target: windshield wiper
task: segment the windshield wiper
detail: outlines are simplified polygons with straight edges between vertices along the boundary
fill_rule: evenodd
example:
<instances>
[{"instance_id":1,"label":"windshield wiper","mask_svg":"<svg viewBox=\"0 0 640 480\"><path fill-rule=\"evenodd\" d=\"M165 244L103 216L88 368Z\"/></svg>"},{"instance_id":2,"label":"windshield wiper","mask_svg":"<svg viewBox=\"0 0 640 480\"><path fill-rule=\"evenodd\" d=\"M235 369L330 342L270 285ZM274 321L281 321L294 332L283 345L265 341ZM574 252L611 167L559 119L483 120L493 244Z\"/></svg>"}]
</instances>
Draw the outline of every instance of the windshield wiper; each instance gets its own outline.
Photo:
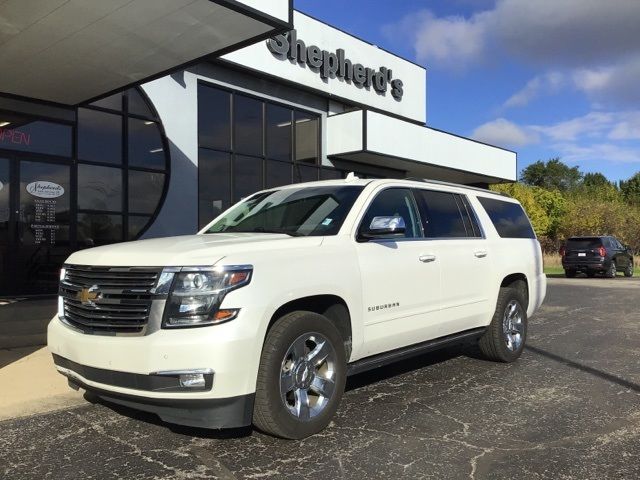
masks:
<instances>
[{"instance_id":1,"label":"windshield wiper","mask_svg":"<svg viewBox=\"0 0 640 480\"><path fill-rule=\"evenodd\" d=\"M256 227L250 230L234 229L233 228L225 230L225 232L244 233L265 233L280 234L284 234L288 235L292 237L296 237L303 236L303 234L293 231L289 231L282 229L270 229L262 227Z\"/></svg>"}]
</instances>

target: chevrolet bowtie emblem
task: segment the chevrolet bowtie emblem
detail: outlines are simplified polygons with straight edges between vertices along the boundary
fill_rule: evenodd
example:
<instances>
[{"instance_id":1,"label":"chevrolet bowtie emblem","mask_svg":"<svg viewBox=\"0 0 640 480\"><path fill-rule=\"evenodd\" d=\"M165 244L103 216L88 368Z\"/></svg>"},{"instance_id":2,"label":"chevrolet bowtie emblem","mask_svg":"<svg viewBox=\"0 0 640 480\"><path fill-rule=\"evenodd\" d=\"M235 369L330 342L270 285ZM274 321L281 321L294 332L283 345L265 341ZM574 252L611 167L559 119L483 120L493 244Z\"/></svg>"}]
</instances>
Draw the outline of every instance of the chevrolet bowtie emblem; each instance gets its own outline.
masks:
<instances>
[{"instance_id":1,"label":"chevrolet bowtie emblem","mask_svg":"<svg viewBox=\"0 0 640 480\"><path fill-rule=\"evenodd\" d=\"M102 294L98 291L98 287L95 285L89 288L84 288L77 292L76 298L84 305L95 305L94 301L100 298Z\"/></svg>"}]
</instances>

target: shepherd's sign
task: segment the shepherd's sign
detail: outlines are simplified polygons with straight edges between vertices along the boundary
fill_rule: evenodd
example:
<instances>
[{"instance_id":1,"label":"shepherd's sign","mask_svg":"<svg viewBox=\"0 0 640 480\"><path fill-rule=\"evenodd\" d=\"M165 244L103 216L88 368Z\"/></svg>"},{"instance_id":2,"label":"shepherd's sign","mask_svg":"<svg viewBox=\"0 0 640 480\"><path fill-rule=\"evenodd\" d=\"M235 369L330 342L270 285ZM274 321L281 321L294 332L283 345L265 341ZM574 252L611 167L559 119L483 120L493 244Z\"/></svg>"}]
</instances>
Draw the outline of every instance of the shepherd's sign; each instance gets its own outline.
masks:
<instances>
[{"instance_id":1,"label":"shepherd's sign","mask_svg":"<svg viewBox=\"0 0 640 480\"><path fill-rule=\"evenodd\" d=\"M393 98L400 101L404 93L402 80L393 78L392 70L383 66L378 69L366 67L359 63L354 63L346 57L344 49L339 48L333 53L314 45L307 46L304 41L297 38L297 30L292 30L287 34L279 35L267 41L267 48L277 57L282 59L286 58L307 65L311 68L317 70L323 79L334 78L340 78L352 83L357 86L373 89L380 94L386 93L390 87Z\"/></svg>"}]
</instances>

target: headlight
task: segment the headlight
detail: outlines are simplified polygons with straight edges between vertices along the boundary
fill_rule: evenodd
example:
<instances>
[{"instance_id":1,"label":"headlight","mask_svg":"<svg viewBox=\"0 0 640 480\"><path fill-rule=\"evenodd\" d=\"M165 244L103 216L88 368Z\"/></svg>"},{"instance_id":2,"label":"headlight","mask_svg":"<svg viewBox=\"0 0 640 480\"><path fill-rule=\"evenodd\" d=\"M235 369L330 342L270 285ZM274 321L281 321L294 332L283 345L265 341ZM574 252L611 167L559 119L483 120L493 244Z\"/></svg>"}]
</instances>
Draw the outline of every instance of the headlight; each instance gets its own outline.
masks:
<instances>
[{"instance_id":1,"label":"headlight","mask_svg":"<svg viewBox=\"0 0 640 480\"><path fill-rule=\"evenodd\" d=\"M247 264L240 266L216 267L207 269L195 267L187 267L175 274L164 315L163 328L197 327L222 323L234 319L238 313L238 309L219 309L226 294L230 291L248 284L251 279L253 268Z\"/></svg>"}]
</instances>

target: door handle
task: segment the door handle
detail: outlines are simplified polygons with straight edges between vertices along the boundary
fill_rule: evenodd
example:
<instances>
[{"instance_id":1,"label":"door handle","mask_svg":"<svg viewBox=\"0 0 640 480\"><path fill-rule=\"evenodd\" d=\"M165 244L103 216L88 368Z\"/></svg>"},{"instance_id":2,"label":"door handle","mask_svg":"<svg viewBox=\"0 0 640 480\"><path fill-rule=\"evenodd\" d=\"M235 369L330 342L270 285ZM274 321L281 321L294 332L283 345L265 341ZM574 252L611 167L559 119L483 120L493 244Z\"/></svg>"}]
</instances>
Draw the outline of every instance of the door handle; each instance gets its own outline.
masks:
<instances>
[{"instance_id":1,"label":"door handle","mask_svg":"<svg viewBox=\"0 0 640 480\"><path fill-rule=\"evenodd\" d=\"M479 250L474 252L474 256L478 258L482 258L486 257L488 253L487 252L486 250Z\"/></svg>"},{"instance_id":2,"label":"door handle","mask_svg":"<svg viewBox=\"0 0 640 480\"><path fill-rule=\"evenodd\" d=\"M421 255L419 258L420 261L424 263L427 263L432 262L436 260L436 256L431 254L427 254L429 255Z\"/></svg>"}]
</instances>

